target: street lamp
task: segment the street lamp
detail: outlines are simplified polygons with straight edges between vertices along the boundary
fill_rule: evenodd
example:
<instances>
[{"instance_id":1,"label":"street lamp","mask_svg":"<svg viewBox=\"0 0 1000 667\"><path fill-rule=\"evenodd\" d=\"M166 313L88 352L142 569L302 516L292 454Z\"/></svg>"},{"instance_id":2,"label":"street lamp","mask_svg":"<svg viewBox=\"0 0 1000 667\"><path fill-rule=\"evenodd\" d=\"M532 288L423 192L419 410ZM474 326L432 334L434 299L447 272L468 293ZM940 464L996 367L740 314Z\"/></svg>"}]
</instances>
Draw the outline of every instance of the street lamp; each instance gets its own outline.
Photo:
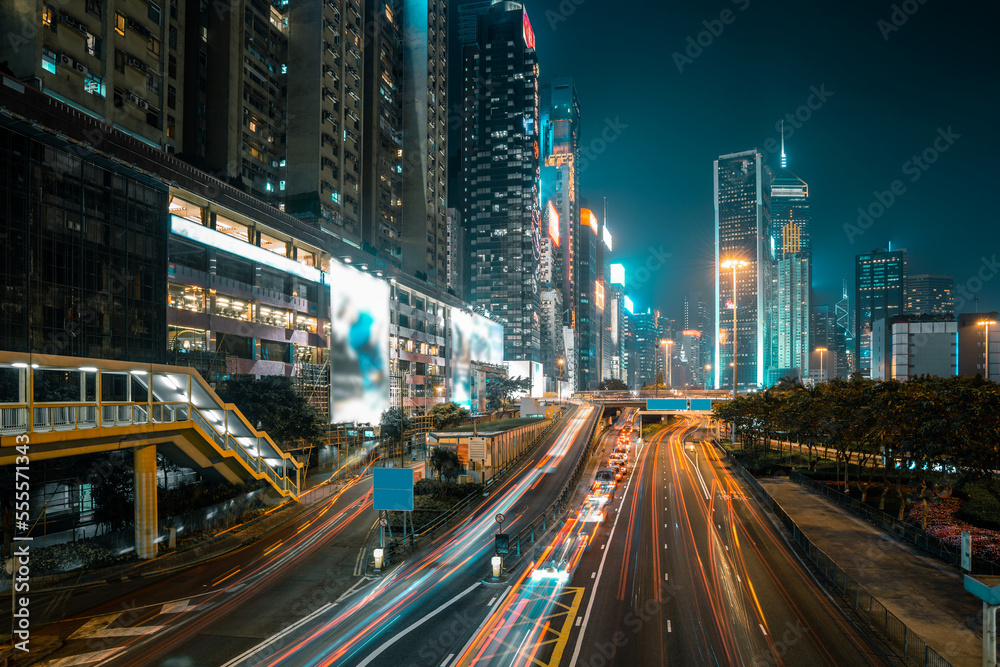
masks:
<instances>
[{"instance_id":1,"label":"street lamp","mask_svg":"<svg viewBox=\"0 0 1000 667\"><path fill-rule=\"evenodd\" d=\"M989 378L989 326L998 324L996 320L984 320L977 322L977 326L985 325L985 378L988 382Z\"/></svg>"},{"instance_id":2,"label":"street lamp","mask_svg":"<svg viewBox=\"0 0 1000 667\"><path fill-rule=\"evenodd\" d=\"M824 375L824 363L823 365L824 357L824 353L828 351L826 347L819 347L813 350L820 353L820 367L819 382L823 382L825 380Z\"/></svg>"},{"instance_id":3,"label":"street lamp","mask_svg":"<svg viewBox=\"0 0 1000 667\"><path fill-rule=\"evenodd\" d=\"M750 264L746 261L732 258L721 262L721 268L726 269L732 269L733 273L733 297L732 301L733 317L733 334L732 338L733 350L733 396L736 397L737 393L737 317L736 309L737 307L737 285L736 276L738 268L744 268Z\"/></svg>"},{"instance_id":4,"label":"street lamp","mask_svg":"<svg viewBox=\"0 0 1000 667\"><path fill-rule=\"evenodd\" d=\"M563 369L565 362L564 358L560 357L557 362L559 369L559 373L557 391L558 400L562 400L562 391L563 373Z\"/></svg>"}]
</instances>

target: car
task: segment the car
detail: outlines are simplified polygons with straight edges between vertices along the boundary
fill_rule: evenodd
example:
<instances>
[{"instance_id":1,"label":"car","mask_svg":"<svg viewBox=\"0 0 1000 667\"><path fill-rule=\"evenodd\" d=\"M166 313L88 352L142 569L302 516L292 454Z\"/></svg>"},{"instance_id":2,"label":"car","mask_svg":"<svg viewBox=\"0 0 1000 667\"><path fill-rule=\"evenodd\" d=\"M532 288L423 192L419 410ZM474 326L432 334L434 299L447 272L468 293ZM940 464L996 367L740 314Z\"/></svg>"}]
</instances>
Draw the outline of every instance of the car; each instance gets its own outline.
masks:
<instances>
[{"instance_id":1,"label":"car","mask_svg":"<svg viewBox=\"0 0 1000 667\"><path fill-rule=\"evenodd\" d=\"M619 460L615 460L608 463L623 477L628 473L628 469L627 464L623 461Z\"/></svg>"},{"instance_id":2,"label":"car","mask_svg":"<svg viewBox=\"0 0 1000 667\"><path fill-rule=\"evenodd\" d=\"M605 515L604 507L606 503L606 499L593 495L589 495L585 501L581 509L580 516L580 520L584 522L603 522Z\"/></svg>"},{"instance_id":3,"label":"car","mask_svg":"<svg viewBox=\"0 0 1000 667\"><path fill-rule=\"evenodd\" d=\"M598 471L596 477L596 481L599 482L611 483L614 484L617 480L615 475L615 471L611 467L599 470Z\"/></svg>"},{"instance_id":4,"label":"car","mask_svg":"<svg viewBox=\"0 0 1000 667\"><path fill-rule=\"evenodd\" d=\"M622 445L616 445L613 451L613 454L621 454L626 460L628 457L628 448Z\"/></svg>"}]
</instances>

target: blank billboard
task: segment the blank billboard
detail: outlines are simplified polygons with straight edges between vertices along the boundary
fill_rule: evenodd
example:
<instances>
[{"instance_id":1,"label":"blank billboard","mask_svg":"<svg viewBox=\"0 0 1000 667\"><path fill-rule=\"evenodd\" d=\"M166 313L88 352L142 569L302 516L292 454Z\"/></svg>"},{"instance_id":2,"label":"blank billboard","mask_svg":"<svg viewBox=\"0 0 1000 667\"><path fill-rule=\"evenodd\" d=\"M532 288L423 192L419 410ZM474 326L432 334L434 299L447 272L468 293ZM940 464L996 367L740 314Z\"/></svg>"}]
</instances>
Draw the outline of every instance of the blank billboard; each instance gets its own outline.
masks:
<instances>
[{"instance_id":1,"label":"blank billboard","mask_svg":"<svg viewBox=\"0 0 1000 667\"><path fill-rule=\"evenodd\" d=\"M503 326L479 315L452 308L450 315L451 339L450 360L452 391L452 401L471 410L471 361L498 364L503 363Z\"/></svg>"},{"instance_id":2,"label":"blank billboard","mask_svg":"<svg viewBox=\"0 0 1000 667\"><path fill-rule=\"evenodd\" d=\"M329 274L331 302L331 423L352 422L378 424L382 413L389 407L389 311L390 289L386 282L334 261Z\"/></svg>"},{"instance_id":3,"label":"blank billboard","mask_svg":"<svg viewBox=\"0 0 1000 667\"><path fill-rule=\"evenodd\" d=\"M378 510L401 511L413 511L414 473L412 469L406 468L393 469L387 468L373 468L373 509Z\"/></svg>"}]
</instances>

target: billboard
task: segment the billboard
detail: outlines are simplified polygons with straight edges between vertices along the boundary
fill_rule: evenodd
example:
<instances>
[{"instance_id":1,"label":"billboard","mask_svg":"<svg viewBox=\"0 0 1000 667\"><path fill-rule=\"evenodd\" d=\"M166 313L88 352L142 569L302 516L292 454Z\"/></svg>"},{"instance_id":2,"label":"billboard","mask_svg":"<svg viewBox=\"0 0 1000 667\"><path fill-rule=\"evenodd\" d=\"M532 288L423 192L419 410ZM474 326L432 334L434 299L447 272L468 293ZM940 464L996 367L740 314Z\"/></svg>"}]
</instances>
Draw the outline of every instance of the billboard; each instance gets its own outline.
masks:
<instances>
[{"instance_id":1,"label":"billboard","mask_svg":"<svg viewBox=\"0 0 1000 667\"><path fill-rule=\"evenodd\" d=\"M357 270L333 261L329 275L330 284L331 342L331 423L352 422L378 424L382 413L389 407L389 311L390 289L387 283Z\"/></svg>"},{"instance_id":2,"label":"billboard","mask_svg":"<svg viewBox=\"0 0 1000 667\"><path fill-rule=\"evenodd\" d=\"M688 399L684 398L656 398L656 399L646 399L646 410L688 410Z\"/></svg>"},{"instance_id":3,"label":"billboard","mask_svg":"<svg viewBox=\"0 0 1000 667\"><path fill-rule=\"evenodd\" d=\"M540 362L522 361L509 361L504 362L508 369L508 376L513 379L519 377L528 378L531 382L531 388L526 395L532 397L543 397L544 393L544 373L543 366ZM516 394L515 397L520 398L521 394Z\"/></svg>"},{"instance_id":4,"label":"billboard","mask_svg":"<svg viewBox=\"0 0 1000 667\"><path fill-rule=\"evenodd\" d=\"M496 364L503 363L503 326L482 316L454 308L450 309L450 327L451 341L449 353L452 401L471 410L471 365L473 361Z\"/></svg>"},{"instance_id":5,"label":"billboard","mask_svg":"<svg viewBox=\"0 0 1000 667\"><path fill-rule=\"evenodd\" d=\"M389 468L373 468L373 509L377 510L402 511L413 511L414 471L408 468L393 469Z\"/></svg>"}]
</instances>

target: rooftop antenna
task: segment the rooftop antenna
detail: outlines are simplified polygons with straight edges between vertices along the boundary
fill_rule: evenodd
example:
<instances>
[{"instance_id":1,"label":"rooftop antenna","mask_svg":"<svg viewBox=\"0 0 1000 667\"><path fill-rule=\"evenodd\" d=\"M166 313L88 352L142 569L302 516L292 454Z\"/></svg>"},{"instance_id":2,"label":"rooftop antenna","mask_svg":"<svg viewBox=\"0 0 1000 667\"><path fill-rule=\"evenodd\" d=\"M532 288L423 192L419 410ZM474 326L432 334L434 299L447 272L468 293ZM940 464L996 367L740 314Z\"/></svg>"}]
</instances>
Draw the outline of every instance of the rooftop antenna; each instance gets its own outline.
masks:
<instances>
[{"instance_id":1,"label":"rooftop antenna","mask_svg":"<svg viewBox=\"0 0 1000 667\"><path fill-rule=\"evenodd\" d=\"M782 119L781 124L781 167L786 169L787 163L786 156L784 146L784 138L785 138L783 126L784 126L784 122Z\"/></svg>"}]
</instances>

